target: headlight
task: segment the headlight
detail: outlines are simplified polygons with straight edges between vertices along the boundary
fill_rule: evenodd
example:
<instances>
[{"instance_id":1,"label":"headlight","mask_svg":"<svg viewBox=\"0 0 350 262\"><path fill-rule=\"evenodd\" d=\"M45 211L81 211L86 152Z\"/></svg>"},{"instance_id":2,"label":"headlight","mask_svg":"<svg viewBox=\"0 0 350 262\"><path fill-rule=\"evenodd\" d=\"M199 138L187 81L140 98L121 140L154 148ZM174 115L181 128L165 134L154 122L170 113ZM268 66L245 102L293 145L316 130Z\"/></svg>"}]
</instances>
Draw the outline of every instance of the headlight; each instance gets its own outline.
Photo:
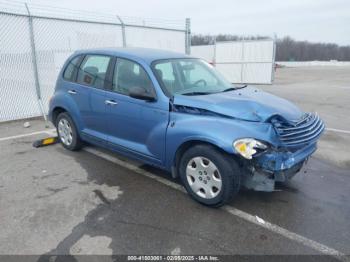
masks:
<instances>
[{"instance_id":1,"label":"headlight","mask_svg":"<svg viewBox=\"0 0 350 262\"><path fill-rule=\"evenodd\" d=\"M242 138L244 139L239 139L234 142L233 145L234 149L242 156L247 159L252 159L252 157L256 152L257 154L257 149L263 150L267 149L267 145L266 145L259 141L252 138Z\"/></svg>"}]
</instances>

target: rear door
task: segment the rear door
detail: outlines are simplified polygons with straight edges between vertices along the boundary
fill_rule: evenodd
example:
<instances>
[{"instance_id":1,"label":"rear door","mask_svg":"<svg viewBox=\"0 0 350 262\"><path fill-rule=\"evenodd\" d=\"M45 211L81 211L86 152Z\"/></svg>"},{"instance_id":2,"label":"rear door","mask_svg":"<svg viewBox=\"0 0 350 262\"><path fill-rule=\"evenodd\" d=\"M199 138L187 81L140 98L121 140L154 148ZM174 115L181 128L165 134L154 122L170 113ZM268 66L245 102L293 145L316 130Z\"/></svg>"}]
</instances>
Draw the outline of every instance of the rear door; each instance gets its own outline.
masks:
<instances>
[{"instance_id":1,"label":"rear door","mask_svg":"<svg viewBox=\"0 0 350 262\"><path fill-rule=\"evenodd\" d=\"M68 91L75 101L80 114L82 125L81 135L86 139L98 142L102 142L107 140L106 131L107 133L106 114L106 106L105 102L106 94L105 87L108 83L107 82L108 73L113 60L112 57L106 55L92 54L87 54L80 64L77 73L75 83L72 83Z\"/></svg>"},{"instance_id":2,"label":"rear door","mask_svg":"<svg viewBox=\"0 0 350 262\"><path fill-rule=\"evenodd\" d=\"M108 141L112 149L119 151L123 151L144 160L160 165L164 159L165 145L165 138L169 115L169 108L164 108L165 105L156 100L151 102L130 97L129 94L129 89L133 87L142 87L149 93L155 95L156 93L152 81L143 66L134 61L117 57L117 62L113 71L111 91L107 95L107 101L112 102L107 106L108 122Z\"/></svg>"}]
</instances>

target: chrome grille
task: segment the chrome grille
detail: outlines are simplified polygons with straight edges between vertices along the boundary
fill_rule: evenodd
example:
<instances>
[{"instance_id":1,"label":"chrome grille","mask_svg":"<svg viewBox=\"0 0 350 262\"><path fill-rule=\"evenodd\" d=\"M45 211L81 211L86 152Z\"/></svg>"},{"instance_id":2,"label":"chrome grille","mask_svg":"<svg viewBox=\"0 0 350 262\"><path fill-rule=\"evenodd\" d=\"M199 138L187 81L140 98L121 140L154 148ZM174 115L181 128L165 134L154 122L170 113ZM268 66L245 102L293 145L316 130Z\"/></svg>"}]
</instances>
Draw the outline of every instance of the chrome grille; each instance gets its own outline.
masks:
<instances>
[{"instance_id":1,"label":"chrome grille","mask_svg":"<svg viewBox=\"0 0 350 262\"><path fill-rule=\"evenodd\" d=\"M281 141L284 145L289 146L298 146L298 145L311 142L315 140L320 136L323 131L325 127L323 122L317 114L306 113L300 121L293 125L289 124L283 124L280 122L274 124L276 130L279 135Z\"/></svg>"}]
</instances>

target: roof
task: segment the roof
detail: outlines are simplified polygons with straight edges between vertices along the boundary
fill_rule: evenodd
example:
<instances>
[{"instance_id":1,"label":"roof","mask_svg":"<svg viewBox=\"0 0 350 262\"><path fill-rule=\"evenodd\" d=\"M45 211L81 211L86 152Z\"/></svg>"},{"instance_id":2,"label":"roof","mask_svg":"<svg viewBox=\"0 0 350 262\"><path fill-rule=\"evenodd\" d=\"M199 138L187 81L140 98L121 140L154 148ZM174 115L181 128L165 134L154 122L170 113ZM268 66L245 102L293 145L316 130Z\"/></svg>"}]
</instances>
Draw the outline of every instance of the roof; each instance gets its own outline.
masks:
<instances>
[{"instance_id":1,"label":"roof","mask_svg":"<svg viewBox=\"0 0 350 262\"><path fill-rule=\"evenodd\" d=\"M155 60L175 58L187 58L191 57L185 54L171 51L158 49L142 48L99 48L97 49L92 49L80 50L75 53L80 53L84 54L86 53L90 53L110 55L115 56L127 58L137 61L138 60L142 60L150 65Z\"/></svg>"}]
</instances>

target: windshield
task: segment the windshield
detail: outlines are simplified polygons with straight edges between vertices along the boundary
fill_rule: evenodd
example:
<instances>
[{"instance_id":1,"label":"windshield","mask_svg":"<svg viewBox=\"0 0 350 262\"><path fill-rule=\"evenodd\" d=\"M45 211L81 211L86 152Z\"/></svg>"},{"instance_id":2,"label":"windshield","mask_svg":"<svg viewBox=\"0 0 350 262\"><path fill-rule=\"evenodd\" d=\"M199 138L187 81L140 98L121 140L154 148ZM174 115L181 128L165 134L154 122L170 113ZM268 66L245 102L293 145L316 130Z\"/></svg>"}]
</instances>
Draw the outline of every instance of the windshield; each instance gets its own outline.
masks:
<instances>
[{"instance_id":1,"label":"windshield","mask_svg":"<svg viewBox=\"0 0 350 262\"><path fill-rule=\"evenodd\" d=\"M187 95L204 95L221 92L225 91L234 87L224 78L224 77L217 72L213 66L202 60L198 59L171 59L167 60L162 60L156 61L153 65L153 69L159 82L167 91L171 96L176 94Z\"/></svg>"}]
</instances>

